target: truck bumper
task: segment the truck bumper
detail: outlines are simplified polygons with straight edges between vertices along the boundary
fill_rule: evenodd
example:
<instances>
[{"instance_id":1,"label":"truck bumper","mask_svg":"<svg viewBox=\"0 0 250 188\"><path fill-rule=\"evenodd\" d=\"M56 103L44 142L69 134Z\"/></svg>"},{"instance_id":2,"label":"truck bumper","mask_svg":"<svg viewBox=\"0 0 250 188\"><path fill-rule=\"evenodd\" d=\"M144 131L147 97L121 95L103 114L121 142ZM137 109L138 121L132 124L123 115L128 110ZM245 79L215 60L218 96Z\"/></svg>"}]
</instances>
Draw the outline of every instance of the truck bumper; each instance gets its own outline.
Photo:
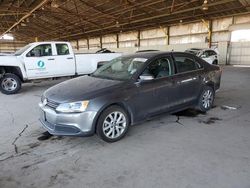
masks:
<instances>
[{"instance_id":1,"label":"truck bumper","mask_svg":"<svg viewBox=\"0 0 250 188\"><path fill-rule=\"evenodd\" d=\"M97 113L93 111L88 111L80 113L68 113L70 114L62 113L57 113L55 110L41 104L39 104L40 110L40 117L39 119L43 126L49 133L53 135L78 136L89 136L94 134L95 127L94 126L94 120L96 116Z\"/></svg>"}]
</instances>

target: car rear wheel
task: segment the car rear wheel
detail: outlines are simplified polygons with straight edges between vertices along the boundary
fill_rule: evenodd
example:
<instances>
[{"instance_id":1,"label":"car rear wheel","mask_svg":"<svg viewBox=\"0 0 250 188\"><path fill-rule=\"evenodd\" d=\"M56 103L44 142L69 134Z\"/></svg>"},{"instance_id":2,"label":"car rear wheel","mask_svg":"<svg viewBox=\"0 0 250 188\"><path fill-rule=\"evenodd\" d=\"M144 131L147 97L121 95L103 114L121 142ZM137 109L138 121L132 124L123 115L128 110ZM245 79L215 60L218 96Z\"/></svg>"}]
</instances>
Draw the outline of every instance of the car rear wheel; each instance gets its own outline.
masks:
<instances>
[{"instance_id":1,"label":"car rear wheel","mask_svg":"<svg viewBox=\"0 0 250 188\"><path fill-rule=\"evenodd\" d=\"M205 112L212 108L212 107L214 100L214 91L211 87L207 86L203 89L203 90L200 96L199 101L199 105L198 103L199 110L202 110L200 111Z\"/></svg>"},{"instance_id":2,"label":"car rear wheel","mask_svg":"<svg viewBox=\"0 0 250 188\"><path fill-rule=\"evenodd\" d=\"M96 130L97 135L102 139L107 142L115 142L123 138L126 134L128 130L130 121L129 122L129 118L125 110L118 106L112 106L103 111L98 120Z\"/></svg>"},{"instance_id":3,"label":"car rear wheel","mask_svg":"<svg viewBox=\"0 0 250 188\"><path fill-rule=\"evenodd\" d=\"M1 92L8 95L10 94L14 94L18 92L21 88L21 81L19 77L14 74L8 73L4 75L0 80L0 88Z\"/></svg>"}]
</instances>

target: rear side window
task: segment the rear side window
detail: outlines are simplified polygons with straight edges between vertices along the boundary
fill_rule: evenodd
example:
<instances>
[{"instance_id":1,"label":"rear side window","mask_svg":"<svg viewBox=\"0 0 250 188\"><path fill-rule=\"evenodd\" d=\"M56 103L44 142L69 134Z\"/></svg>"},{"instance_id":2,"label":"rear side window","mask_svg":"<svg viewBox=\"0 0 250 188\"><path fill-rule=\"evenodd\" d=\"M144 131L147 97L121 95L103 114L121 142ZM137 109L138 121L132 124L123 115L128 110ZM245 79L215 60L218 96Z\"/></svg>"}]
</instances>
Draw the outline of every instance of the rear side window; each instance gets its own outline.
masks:
<instances>
[{"instance_id":1,"label":"rear side window","mask_svg":"<svg viewBox=\"0 0 250 188\"><path fill-rule=\"evenodd\" d=\"M69 53L69 48L67 44L56 44L57 54L58 55L68 55Z\"/></svg>"},{"instance_id":2,"label":"rear side window","mask_svg":"<svg viewBox=\"0 0 250 188\"><path fill-rule=\"evenodd\" d=\"M193 58L185 56L177 55L174 56L177 72L178 73L182 73L196 70L200 68L201 68L200 64L197 63Z\"/></svg>"}]
</instances>

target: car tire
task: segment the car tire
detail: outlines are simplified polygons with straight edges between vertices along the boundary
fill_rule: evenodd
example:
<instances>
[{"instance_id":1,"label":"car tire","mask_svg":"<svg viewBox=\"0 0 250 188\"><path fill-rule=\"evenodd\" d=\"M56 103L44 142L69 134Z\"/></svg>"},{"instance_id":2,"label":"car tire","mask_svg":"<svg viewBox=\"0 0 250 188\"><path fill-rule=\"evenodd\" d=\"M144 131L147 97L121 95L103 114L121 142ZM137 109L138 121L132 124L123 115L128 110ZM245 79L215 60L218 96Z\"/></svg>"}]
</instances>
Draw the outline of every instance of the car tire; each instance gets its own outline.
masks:
<instances>
[{"instance_id":1,"label":"car tire","mask_svg":"<svg viewBox=\"0 0 250 188\"><path fill-rule=\"evenodd\" d=\"M3 94L8 94L6 95L15 94L21 89L21 81L19 77L17 75L9 73L6 73L0 80L0 89Z\"/></svg>"},{"instance_id":2,"label":"car tire","mask_svg":"<svg viewBox=\"0 0 250 188\"><path fill-rule=\"evenodd\" d=\"M118 106L114 105L113 105L104 110L101 114L98 120L96 128L96 132L99 137L103 140L107 142L115 142L121 139L125 136L128 131L130 123L130 120L127 112L122 108Z\"/></svg>"},{"instance_id":3,"label":"car tire","mask_svg":"<svg viewBox=\"0 0 250 188\"><path fill-rule=\"evenodd\" d=\"M202 112L206 112L212 108L214 100L215 95L214 91L211 87L207 86L205 86L199 98L198 105L198 109Z\"/></svg>"}]
</instances>

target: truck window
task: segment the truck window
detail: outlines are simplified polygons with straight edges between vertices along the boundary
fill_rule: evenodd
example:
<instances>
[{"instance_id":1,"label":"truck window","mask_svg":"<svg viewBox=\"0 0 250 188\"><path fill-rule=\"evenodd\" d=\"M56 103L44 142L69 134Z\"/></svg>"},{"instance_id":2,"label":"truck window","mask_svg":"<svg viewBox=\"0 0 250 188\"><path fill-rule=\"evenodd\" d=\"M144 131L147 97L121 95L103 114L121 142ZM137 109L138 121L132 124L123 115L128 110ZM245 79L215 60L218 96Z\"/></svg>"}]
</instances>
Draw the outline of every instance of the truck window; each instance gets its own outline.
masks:
<instances>
[{"instance_id":1,"label":"truck window","mask_svg":"<svg viewBox=\"0 0 250 188\"><path fill-rule=\"evenodd\" d=\"M67 44L56 44L57 54L58 55L68 55L69 53L69 48Z\"/></svg>"},{"instance_id":2,"label":"truck window","mask_svg":"<svg viewBox=\"0 0 250 188\"><path fill-rule=\"evenodd\" d=\"M43 44L39 45L33 48L26 56L29 57L35 57L48 56L52 56L52 49L51 44Z\"/></svg>"}]
</instances>

